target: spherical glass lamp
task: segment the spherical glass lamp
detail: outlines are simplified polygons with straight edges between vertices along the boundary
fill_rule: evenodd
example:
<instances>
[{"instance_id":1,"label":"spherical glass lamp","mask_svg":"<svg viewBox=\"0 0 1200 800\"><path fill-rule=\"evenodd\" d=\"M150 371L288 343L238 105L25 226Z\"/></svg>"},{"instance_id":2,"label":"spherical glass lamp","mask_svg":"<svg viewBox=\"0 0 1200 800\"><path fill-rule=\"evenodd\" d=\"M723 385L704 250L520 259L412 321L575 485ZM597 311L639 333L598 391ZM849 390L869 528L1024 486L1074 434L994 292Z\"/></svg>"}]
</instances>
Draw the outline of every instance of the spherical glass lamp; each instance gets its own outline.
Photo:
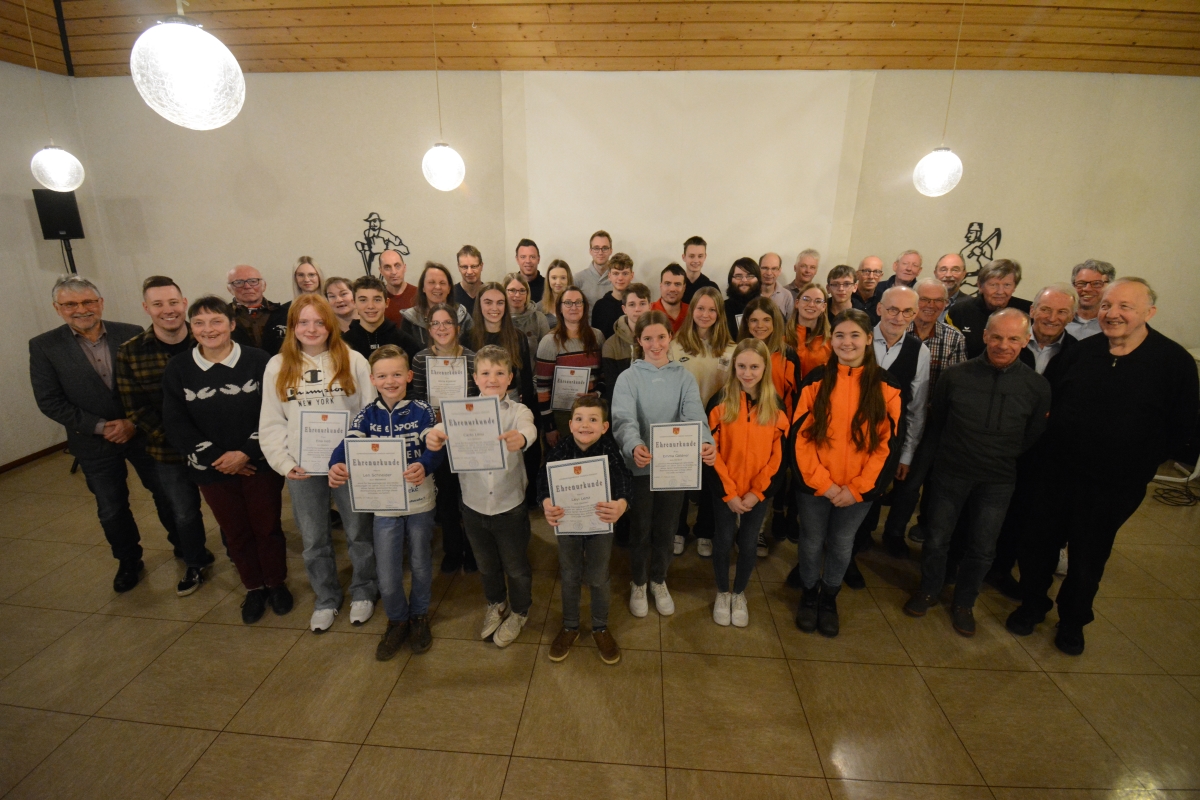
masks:
<instances>
[{"instance_id":1,"label":"spherical glass lamp","mask_svg":"<svg viewBox=\"0 0 1200 800\"><path fill-rule=\"evenodd\" d=\"M85 172L81 162L70 153L58 147L51 145L37 152L31 162L31 169L36 180L48 189L61 192L73 191L84 182Z\"/></svg>"},{"instance_id":2,"label":"spherical glass lamp","mask_svg":"<svg viewBox=\"0 0 1200 800\"><path fill-rule=\"evenodd\" d=\"M241 110L245 97L245 81L237 60L222 42L181 15L167 19L143 32L133 46L130 62L132 76L138 92L152 109L171 122L193 130L208 130L218 128L233 120Z\"/></svg>"},{"instance_id":3,"label":"spherical glass lamp","mask_svg":"<svg viewBox=\"0 0 1200 800\"><path fill-rule=\"evenodd\" d=\"M445 143L437 143L427 151L422 160L422 171L427 181L436 189L446 192L451 191L459 187L465 178L465 164L462 158L455 150Z\"/></svg>"},{"instance_id":4,"label":"spherical glass lamp","mask_svg":"<svg viewBox=\"0 0 1200 800\"><path fill-rule=\"evenodd\" d=\"M919 161L913 173L913 181L916 189L924 195L931 197L939 197L951 191L958 183L962 176L963 166L961 160L949 148L939 147Z\"/></svg>"}]
</instances>

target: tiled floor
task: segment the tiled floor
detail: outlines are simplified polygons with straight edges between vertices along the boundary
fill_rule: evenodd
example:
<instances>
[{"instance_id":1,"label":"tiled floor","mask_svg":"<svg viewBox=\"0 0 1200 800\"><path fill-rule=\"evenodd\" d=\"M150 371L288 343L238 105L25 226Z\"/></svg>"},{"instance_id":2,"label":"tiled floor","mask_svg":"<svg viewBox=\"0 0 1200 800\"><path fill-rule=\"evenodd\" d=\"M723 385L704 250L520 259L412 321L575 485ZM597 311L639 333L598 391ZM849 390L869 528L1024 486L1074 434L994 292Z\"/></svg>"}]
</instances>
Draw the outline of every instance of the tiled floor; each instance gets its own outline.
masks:
<instances>
[{"instance_id":1,"label":"tiled floor","mask_svg":"<svg viewBox=\"0 0 1200 800\"><path fill-rule=\"evenodd\" d=\"M870 588L840 595L843 633L834 641L797 632L792 621L797 596L782 583L796 550L784 544L760 562L748 591L750 628L719 628L711 622L712 568L691 549L671 569L676 615L633 619L627 611L628 554L615 551L612 630L625 651L620 666L605 667L587 636L560 665L546 657L561 618L553 535L538 517L533 525L534 609L519 641L503 651L476 638L483 604L478 576L438 577L434 584L433 649L380 664L372 657L384 614L358 629L341 618L327 635L305 630L312 604L293 523L286 518L295 612L245 627L240 622L241 587L224 554L203 590L185 599L173 594L180 570L143 488L132 488L147 554L147 578L128 595L110 591L114 567L81 475L68 475L69 459L59 454L0 476L0 795L15 798L432 798L826 798L830 800L1097 800L1104 798L1200 798L1200 508L1170 508L1149 499L1117 538L1082 658L1063 657L1053 646L1051 624L1020 640L1002 627L1012 601L986 592L977 608L979 634L967 641L953 633L944 607L917 621L899 612L920 571L916 559L901 563L873 550L862 559ZM221 551L210 514L210 548Z\"/></svg>"}]
</instances>

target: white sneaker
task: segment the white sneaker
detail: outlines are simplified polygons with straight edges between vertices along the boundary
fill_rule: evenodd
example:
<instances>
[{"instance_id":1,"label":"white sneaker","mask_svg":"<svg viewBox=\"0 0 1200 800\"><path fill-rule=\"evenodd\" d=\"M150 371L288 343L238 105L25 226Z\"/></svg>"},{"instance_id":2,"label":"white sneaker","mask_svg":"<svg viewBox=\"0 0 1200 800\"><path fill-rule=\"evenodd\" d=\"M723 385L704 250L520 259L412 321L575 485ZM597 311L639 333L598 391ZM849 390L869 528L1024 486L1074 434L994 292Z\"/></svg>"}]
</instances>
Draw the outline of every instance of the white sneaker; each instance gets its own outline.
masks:
<instances>
[{"instance_id":1,"label":"white sneaker","mask_svg":"<svg viewBox=\"0 0 1200 800\"><path fill-rule=\"evenodd\" d=\"M507 616L495 632L493 637L493 641L498 647L503 648L507 646L517 639L528 619L528 615L512 613Z\"/></svg>"},{"instance_id":2,"label":"white sneaker","mask_svg":"<svg viewBox=\"0 0 1200 800\"><path fill-rule=\"evenodd\" d=\"M501 625L506 615L508 609L506 601L501 603L488 604L480 634L480 639L485 639L494 634Z\"/></svg>"},{"instance_id":3,"label":"white sneaker","mask_svg":"<svg viewBox=\"0 0 1200 800\"><path fill-rule=\"evenodd\" d=\"M338 614L338 609L318 609L313 612L310 621L310 629L315 633L320 633L326 631L332 626L334 619Z\"/></svg>"},{"instance_id":4,"label":"white sneaker","mask_svg":"<svg viewBox=\"0 0 1200 800\"><path fill-rule=\"evenodd\" d=\"M635 617L646 617L648 613L648 604L645 584L639 585L631 582L631 592L629 604L630 613Z\"/></svg>"},{"instance_id":5,"label":"white sneaker","mask_svg":"<svg viewBox=\"0 0 1200 800\"><path fill-rule=\"evenodd\" d=\"M372 617L375 605L374 601L366 600L360 600L351 602L350 613L350 621L352 625L359 626L368 621Z\"/></svg>"},{"instance_id":6,"label":"white sneaker","mask_svg":"<svg viewBox=\"0 0 1200 800\"><path fill-rule=\"evenodd\" d=\"M657 611L660 615L665 616L673 614L675 609L673 601L665 583L660 583L650 582L650 592L654 595L656 608Z\"/></svg>"},{"instance_id":7,"label":"white sneaker","mask_svg":"<svg viewBox=\"0 0 1200 800\"><path fill-rule=\"evenodd\" d=\"M730 619L733 625L737 627L747 627L749 621L747 600L744 593L736 593L732 595Z\"/></svg>"},{"instance_id":8,"label":"white sneaker","mask_svg":"<svg viewBox=\"0 0 1200 800\"><path fill-rule=\"evenodd\" d=\"M1068 570L1068 553L1067 548L1062 548L1060 551L1058 564L1055 570L1055 575L1066 577Z\"/></svg>"},{"instance_id":9,"label":"white sneaker","mask_svg":"<svg viewBox=\"0 0 1200 800\"><path fill-rule=\"evenodd\" d=\"M697 538L697 552L700 557L709 558L712 554L712 540L705 538Z\"/></svg>"},{"instance_id":10,"label":"white sneaker","mask_svg":"<svg viewBox=\"0 0 1200 800\"><path fill-rule=\"evenodd\" d=\"M726 626L730 625L731 613L731 593L727 592L719 592L716 597L713 609L713 619L715 623L722 626Z\"/></svg>"},{"instance_id":11,"label":"white sneaker","mask_svg":"<svg viewBox=\"0 0 1200 800\"><path fill-rule=\"evenodd\" d=\"M681 555L685 549L686 541L684 536L677 534L674 537L673 553L677 556Z\"/></svg>"},{"instance_id":12,"label":"white sneaker","mask_svg":"<svg viewBox=\"0 0 1200 800\"><path fill-rule=\"evenodd\" d=\"M768 556L768 547L764 533L761 530L758 535L756 553L758 558L764 558Z\"/></svg>"}]
</instances>

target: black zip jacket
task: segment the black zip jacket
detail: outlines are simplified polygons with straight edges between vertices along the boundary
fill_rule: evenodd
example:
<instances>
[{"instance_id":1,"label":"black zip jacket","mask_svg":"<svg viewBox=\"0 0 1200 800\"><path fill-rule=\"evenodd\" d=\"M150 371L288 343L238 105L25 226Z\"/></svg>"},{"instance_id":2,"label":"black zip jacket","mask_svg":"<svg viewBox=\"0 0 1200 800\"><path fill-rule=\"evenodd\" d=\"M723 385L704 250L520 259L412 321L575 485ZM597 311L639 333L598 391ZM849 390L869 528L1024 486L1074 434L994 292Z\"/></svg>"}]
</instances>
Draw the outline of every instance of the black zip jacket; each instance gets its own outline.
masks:
<instances>
[{"instance_id":1,"label":"black zip jacket","mask_svg":"<svg viewBox=\"0 0 1200 800\"><path fill-rule=\"evenodd\" d=\"M613 501L621 499L630 500L631 473L626 466L618 444L610 432L605 434L585 451L579 448L572 435L562 437L558 445L551 449L546 458L546 463L590 457L607 456L609 463L610 494ZM537 499L540 506L549 497L548 472L544 466L539 472L537 487Z\"/></svg>"}]
</instances>

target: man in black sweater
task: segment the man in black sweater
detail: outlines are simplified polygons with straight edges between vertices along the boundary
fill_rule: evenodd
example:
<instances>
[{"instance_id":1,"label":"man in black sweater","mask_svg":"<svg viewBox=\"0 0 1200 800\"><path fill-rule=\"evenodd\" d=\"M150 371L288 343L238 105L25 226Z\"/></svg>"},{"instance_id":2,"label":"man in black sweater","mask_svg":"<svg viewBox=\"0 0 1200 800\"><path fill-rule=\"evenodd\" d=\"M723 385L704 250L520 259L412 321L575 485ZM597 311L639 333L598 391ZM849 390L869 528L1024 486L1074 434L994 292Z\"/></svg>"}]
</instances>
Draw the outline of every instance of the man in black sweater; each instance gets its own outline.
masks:
<instances>
[{"instance_id":1,"label":"man in black sweater","mask_svg":"<svg viewBox=\"0 0 1200 800\"><path fill-rule=\"evenodd\" d=\"M959 567L951 613L953 628L964 637L975 634L973 607L983 580L993 561L995 544L1015 485L1017 458L1041 437L1052 400L1048 382L1018 359L1030 338L1029 318L1013 308L993 313L984 330L986 349L983 355L943 371L935 388L928 434L937 438L938 446L929 487L929 522L923 547L921 587L903 607L906 614L919 618L937 603L944 581L950 538L964 509L969 519L966 550Z\"/></svg>"},{"instance_id":2,"label":"man in black sweater","mask_svg":"<svg viewBox=\"0 0 1200 800\"><path fill-rule=\"evenodd\" d=\"M984 351L984 330L991 314L1002 308L1014 308L1028 315L1031 307L1031 302L1012 296L1021 279L1021 267L1018 262L1007 259L997 259L984 266L980 271L977 278L979 290L976 296L958 301L948 312L946 321L961 331L965 337L968 359L975 358Z\"/></svg>"},{"instance_id":3,"label":"man in black sweater","mask_svg":"<svg viewBox=\"0 0 1200 800\"><path fill-rule=\"evenodd\" d=\"M1069 546L1069 571L1057 595L1059 622L1054 644L1065 654L1080 655L1084 648L1083 626L1094 620L1092 605L1118 530L1137 509L1158 466L1194 434L1199 404L1200 382L1194 360L1184 348L1146 325L1156 312L1154 290L1141 278L1122 278L1111 283L1101 299L1099 315L1103 336L1089 337L1055 359L1063 371L1056 383L1048 439L1047 474L1055 475L1055 485L1040 498L1037 528L1027 531L1020 548L1022 605L1007 618L1007 629L1018 635L1030 635L1053 605L1048 595L1060 547Z\"/></svg>"},{"instance_id":4,"label":"man in black sweater","mask_svg":"<svg viewBox=\"0 0 1200 800\"><path fill-rule=\"evenodd\" d=\"M372 276L364 276L357 279L352 287L359 319L352 321L349 329L341 336L347 345L369 359L372 353L382 345L391 344L398 346L406 352L411 360L422 350L421 344L386 317L387 295L383 282Z\"/></svg>"}]
</instances>

